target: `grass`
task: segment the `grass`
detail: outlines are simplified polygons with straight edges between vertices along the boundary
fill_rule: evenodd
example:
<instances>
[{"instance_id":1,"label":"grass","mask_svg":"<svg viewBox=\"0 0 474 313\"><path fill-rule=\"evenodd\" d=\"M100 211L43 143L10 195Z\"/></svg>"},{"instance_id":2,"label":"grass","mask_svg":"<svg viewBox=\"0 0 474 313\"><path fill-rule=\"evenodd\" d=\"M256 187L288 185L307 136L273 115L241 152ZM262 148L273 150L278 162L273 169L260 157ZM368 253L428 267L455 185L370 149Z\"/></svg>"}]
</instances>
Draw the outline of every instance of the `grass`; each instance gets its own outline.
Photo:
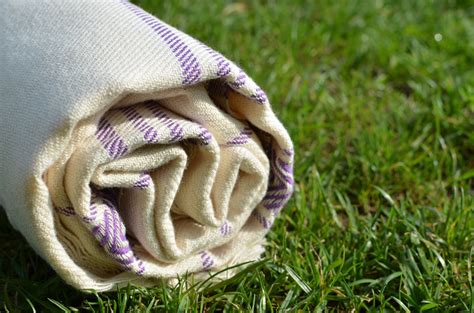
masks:
<instances>
[{"instance_id":1,"label":"grass","mask_svg":"<svg viewBox=\"0 0 474 313\"><path fill-rule=\"evenodd\" d=\"M296 192L269 235L269 245L263 261L254 264L229 281L200 290L196 287L187 289L184 281L175 288L160 286L148 289L131 287L103 294L83 294L68 287L28 246L19 234L12 230L4 216L0 216L0 300L2 309L50 311L134 312L162 310L204 312L218 310L267 312L300 311L474 312L474 285L472 280L474 247L474 3L467 1L414 1L410 0L330 1L226 1L202 2L189 0L160 2L150 0L134 2L170 23L214 47L239 64L266 90L276 111L292 136L296 147Z\"/></svg>"}]
</instances>

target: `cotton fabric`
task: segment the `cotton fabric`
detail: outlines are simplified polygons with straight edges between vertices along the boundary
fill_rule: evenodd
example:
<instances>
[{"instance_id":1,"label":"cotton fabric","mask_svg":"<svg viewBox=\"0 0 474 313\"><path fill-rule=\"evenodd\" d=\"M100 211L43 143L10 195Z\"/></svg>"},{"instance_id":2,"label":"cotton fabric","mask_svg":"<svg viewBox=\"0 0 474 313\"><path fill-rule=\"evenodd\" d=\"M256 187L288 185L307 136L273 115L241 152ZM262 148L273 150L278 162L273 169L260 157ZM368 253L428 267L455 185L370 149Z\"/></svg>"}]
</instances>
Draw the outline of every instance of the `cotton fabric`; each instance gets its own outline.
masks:
<instances>
[{"instance_id":1,"label":"cotton fabric","mask_svg":"<svg viewBox=\"0 0 474 313\"><path fill-rule=\"evenodd\" d=\"M290 137L271 109L267 96L243 70L217 52L128 2L122 1L45 1L7 0L0 3L0 202L11 223L66 282L79 289L109 290L128 283L147 286L188 273L200 278L232 265L256 259L262 254L265 235L291 195L293 187L293 147Z\"/></svg>"}]
</instances>

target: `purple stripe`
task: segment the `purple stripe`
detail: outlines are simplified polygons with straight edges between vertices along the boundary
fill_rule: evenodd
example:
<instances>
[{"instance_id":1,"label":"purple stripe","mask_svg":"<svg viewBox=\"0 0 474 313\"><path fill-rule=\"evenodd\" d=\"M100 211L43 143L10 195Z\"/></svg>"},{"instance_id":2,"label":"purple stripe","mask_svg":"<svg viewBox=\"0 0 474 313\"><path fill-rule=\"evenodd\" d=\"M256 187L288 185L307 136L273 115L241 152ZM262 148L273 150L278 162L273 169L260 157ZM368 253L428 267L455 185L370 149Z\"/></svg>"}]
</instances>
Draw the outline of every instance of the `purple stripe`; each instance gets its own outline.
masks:
<instances>
[{"instance_id":1,"label":"purple stripe","mask_svg":"<svg viewBox=\"0 0 474 313\"><path fill-rule=\"evenodd\" d=\"M105 126L106 125L102 125L102 128L100 132L97 137L102 143L104 139L104 138L108 138L112 130L112 128L108 127L104 128Z\"/></svg>"},{"instance_id":2,"label":"purple stripe","mask_svg":"<svg viewBox=\"0 0 474 313\"><path fill-rule=\"evenodd\" d=\"M217 70L216 75L219 77L224 77L229 75L231 71L231 68L230 63L226 58L216 51L204 45L203 45L205 49L209 54L215 61L217 65Z\"/></svg>"},{"instance_id":3,"label":"purple stripe","mask_svg":"<svg viewBox=\"0 0 474 313\"><path fill-rule=\"evenodd\" d=\"M204 269L207 270L211 268L214 263L213 259L205 252L202 252L201 254L201 258L203 266Z\"/></svg>"},{"instance_id":4,"label":"purple stripe","mask_svg":"<svg viewBox=\"0 0 474 313\"><path fill-rule=\"evenodd\" d=\"M181 42L171 51L174 52L176 57L178 58L181 54L182 53L188 48L186 44L183 42ZM177 49L181 48L180 49L180 50Z\"/></svg>"},{"instance_id":5,"label":"purple stripe","mask_svg":"<svg viewBox=\"0 0 474 313\"><path fill-rule=\"evenodd\" d=\"M291 195L291 191L290 193L282 194L267 194L264 198L264 200L284 200L288 199Z\"/></svg>"},{"instance_id":6,"label":"purple stripe","mask_svg":"<svg viewBox=\"0 0 474 313\"><path fill-rule=\"evenodd\" d=\"M271 221L266 218L260 214L259 214L256 210L252 212L252 214L256 219L264 228L265 229L270 229L272 225Z\"/></svg>"},{"instance_id":7,"label":"purple stripe","mask_svg":"<svg viewBox=\"0 0 474 313\"><path fill-rule=\"evenodd\" d=\"M208 145L212 139L212 135L207 129L200 125L201 126L199 126L202 131L200 132L198 136L203 144L206 145Z\"/></svg>"},{"instance_id":8,"label":"purple stripe","mask_svg":"<svg viewBox=\"0 0 474 313\"><path fill-rule=\"evenodd\" d=\"M102 145L103 147L108 153L112 158L117 158L121 156L127 152L128 148L126 144L122 138L115 131L112 126L105 118L101 118L98 128L95 134L96 137Z\"/></svg>"},{"instance_id":9,"label":"purple stripe","mask_svg":"<svg viewBox=\"0 0 474 313\"><path fill-rule=\"evenodd\" d=\"M237 89L241 88L244 85L247 78L247 76L244 72L243 70L240 70L238 75L234 82L231 82L229 85L234 88Z\"/></svg>"},{"instance_id":10,"label":"purple stripe","mask_svg":"<svg viewBox=\"0 0 474 313\"><path fill-rule=\"evenodd\" d=\"M68 216L72 216L76 215L76 213L72 207L55 207L55 210L63 215Z\"/></svg>"},{"instance_id":11,"label":"purple stripe","mask_svg":"<svg viewBox=\"0 0 474 313\"><path fill-rule=\"evenodd\" d=\"M145 267L142 261L139 261L138 265L139 269L136 273L136 274L140 276L144 273L145 269Z\"/></svg>"},{"instance_id":12,"label":"purple stripe","mask_svg":"<svg viewBox=\"0 0 474 313\"><path fill-rule=\"evenodd\" d=\"M230 64L227 60L223 59L222 60L218 62L218 67L217 76L222 77L229 75L231 71Z\"/></svg>"},{"instance_id":13,"label":"purple stripe","mask_svg":"<svg viewBox=\"0 0 474 313\"><path fill-rule=\"evenodd\" d=\"M294 153L293 149L284 149L283 152L289 157L293 157Z\"/></svg>"},{"instance_id":14,"label":"purple stripe","mask_svg":"<svg viewBox=\"0 0 474 313\"><path fill-rule=\"evenodd\" d=\"M83 221L87 223L89 223L93 221L94 219L95 221L96 216L85 216L87 217L83 217Z\"/></svg>"},{"instance_id":15,"label":"purple stripe","mask_svg":"<svg viewBox=\"0 0 474 313\"><path fill-rule=\"evenodd\" d=\"M108 210L105 210L104 213L103 217L104 219L104 232L103 236L100 241L100 245L103 246L109 241L109 226L110 228L109 221L109 215Z\"/></svg>"},{"instance_id":16,"label":"purple stripe","mask_svg":"<svg viewBox=\"0 0 474 313\"><path fill-rule=\"evenodd\" d=\"M117 212L111 208L110 207L110 211L112 216L113 233L112 237L112 241L110 249L111 253L114 249L115 250L119 247L117 246L118 228L118 220L119 218Z\"/></svg>"},{"instance_id":17,"label":"purple stripe","mask_svg":"<svg viewBox=\"0 0 474 313\"><path fill-rule=\"evenodd\" d=\"M176 52L176 48L177 50L178 48L183 46L184 44L184 42L180 41L178 35L174 40L170 41L169 48L174 52Z\"/></svg>"},{"instance_id":18,"label":"purple stripe","mask_svg":"<svg viewBox=\"0 0 474 313\"><path fill-rule=\"evenodd\" d=\"M276 156L276 152L271 149L268 153L270 160L271 171L270 174L270 184L266 194L262 202L263 206L268 210L272 210L278 213L290 198L292 193L293 179L293 169L290 163L283 160Z\"/></svg>"},{"instance_id":19,"label":"purple stripe","mask_svg":"<svg viewBox=\"0 0 474 313\"><path fill-rule=\"evenodd\" d=\"M144 135L145 140L146 140L151 143L156 141L158 136L158 133L152 128L151 128L147 130Z\"/></svg>"},{"instance_id":20,"label":"purple stripe","mask_svg":"<svg viewBox=\"0 0 474 313\"><path fill-rule=\"evenodd\" d=\"M272 166L273 173L276 174L277 177L283 180L287 183L292 186L294 183L293 176L292 174L288 174L288 175L284 173L276 166Z\"/></svg>"},{"instance_id":21,"label":"purple stripe","mask_svg":"<svg viewBox=\"0 0 474 313\"><path fill-rule=\"evenodd\" d=\"M109 200L105 199L103 199L104 204L107 206L107 210L112 216L112 225L110 226L113 226L112 231L113 231L112 236L112 242L110 246L110 251L116 250L118 246L117 242L117 238L119 237L120 228L119 224L123 224L121 220L120 221L120 216L115 208L115 207Z\"/></svg>"},{"instance_id":22,"label":"purple stripe","mask_svg":"<svg viewBox=\"0 0 474 313\"><path fill-rule=\"evenodd\" d=\"M107 141L105 142L104 147L108 152L111 156L115 157L115 156L118 152L117 144L120 139L119 137L112 137Z\"/></svg>"},{"instance_id":23,"label":"purple stripe","mask_svg":"<svg viewBox=\"0 0 474 313\"><path fill-rule=\"evenodd\" d=\"M159 120L162 123L170 129L171 133L171 141L178 141L183 139L184 135L184 130L182 126L176 121L172 119L156 104L152 102L148 102L147 101L146 106Z\"/></svg>"},{"instance_id":24,"label":"purple stripe","mask_svg":"<svg viewBox=\"0 0 474 313\"><path fill-rule=\"evenodd\" d=\"M91 205L89 209L89 214L88 216L84 216L83 219L86 223L88 223L92 221L96 218L97 214L97 209L96 205Z\"/></svg>"},{"instance_id":25,"label":"purple stripe","mask_svg":"<svg viewBox=\"0 0 474 313\"><path fill-rule=\"evenodd\" d=\"M265 204L264 207L269 210L273 210L278 211L286 204L286 201L280 201L278 202L273 202Z\"/></svg>"},{"instance_id":26,"label":"purple stripe","mask_svg":"<svg viewBox=\"0 0 474 313\"><path fill-rule=\"evenodd\" d=\"M262 89L258 88L257 88L255 93L253 95L249 96L256 101L261 104L263 104L267 101L267 97L265 93Z\"/></svg>"},{"instance_id":27,"label":"purple stripe","mask_svg":"<svg viewBox=\"0 0 474 313\"><path fill-rule=\"evenodd\" d=\"M267 209L272 210L276 210L277 212L284 206L291 196L292 192L290 187L288 187L282 192L284 193L271 192L267 192L262 202L263 206Z\"/></svg>"},{"instance_id":28,"label":"purple stripe","mask_svg":"<svg viewBox=\"0 0 474 313\"><path fill-rule=\"evenodd\" d=\"M123 224L120 219L120 217L113 204L107 199L103 199L104 204L107 206L108 211L112 216L113 224L113 228L112 243L109 245L107 245L108 250L113 257L118 261L123 264L130 264L134 262L134 257L132 256L124 259L124 254L131 250L131 249L129 244L127 240L120 245L116 241L121 241L122 237L126 239L125 234L118 234L122 229L122 231L125 229L119 226L119 222L123 227ZM106 228L111 228L109 224L107 227L107 219L106 218ZM110 244L110 239L108 241ZM122 245L125 244L125 246Z\"/></svg>"},{"instance_id":29,"label":"purple stripe","mask_svg":"<svg viewBox=\"0 0 474 313\"><path fill-rule=\"evenodd\" d=\"M174 43L178 41L179 39L178 35L176 34L175 34L169 39L168 43L170 48L172 48Z\"/></svg>"},{"instance_id":30,"label":"purple stripe","mask_svg":"<svg viewBox=\"0 0 474 313\"><path fill-rule=\"evenodd\" d=\"M226 220L222 226L221 224L220 231L221 235L228 235L231 231L231 227Z\"/></svg>"},{"instance_id":31,"label":"purple stripe","mask_svg":"<svg viewBox=\"0 0 474 313\"><path fill-rule=\"evenodd\" d=\"M158 132L150 125L149 125L136 109L132 107L128 107L121 109L122 113L126 116L129 121L131 121L133 126L138 130L143 133L144 133L144 139L148 141L150 143L154 142L158 136Z\"/></svg>"},{"instance_id":32,"label":"purple stripe","mask_svg":"<svg viewBox=\"0 0 474 313\"><path fill-rule=\"evenodd\" d=\"M286 182L290 185L293 186L294 182L292 170L292 167L288 168L289 172L290 173L284 173L277 164L277 159L275 155L276 154L272 154L271 159L271 170L274 176Z\"/></svg>"},{"instance_id":33,"label":"purple stripe","mask_svg":"<svg viewBox=\"0 0 474 313\"><path fill-rule=\"evenodd\" d=\"M122 247L115 247L111 248L110 252L116 255L122 255L127 254L132 251L130 247L131 246L126 246Z\"/></svg>"},{"instance_id":34,"label":"purple stripe","mask_svg":"<svg viewBox=\"0 0 474 313\"><path fill-rule=\"evenodd\" d=\"M91 220L95 224L88 227L96 239L105 250L114 260L120 264L127 270L142 274L145 269L142 262L141 265L137 260L126 237L126 229L114 204L107 199L99 195L106 194L102 192L94 192L92 202L90 207L90 211L96 213L97 208L97 204L105 205L103 216L102 220Z\"/></svg>"},{"instance_id":35,"label":"purple stripe","mask_svg":"<svg viewBox=\"0 0 474 313\"><path fill-rule=\"evenodd\" d=\"M174 55L178 57L181 53L181 52L185 50L186 46L185 46L184 42L180 41L181 40L176 40L175 44L177 44L175 47L173 44L172 52L176 54ZM178 52L178 49L182 49L180 50Z\"/></svg>"},{"instance_id":36,"label":"purple stripe","mask_svg":"<svg viewBox=\"0 0 474 313\"><path fill-rule=\"evenodd\" d=\"M126 229L124 223L121 222L120 225L120 236L119 236L121 241L124 242L128 242L126 235Z\"/></svg>"},{"instance_id":37,"label":"purple stripe","mask_svg":"<svg viewBox=\"0 0 474 313\"><path fill-rule=\"evenodd\" d=\"M148 174L144 173L140 175L138 180L135 182L134 187L142 189L149 187L150 184L152 180L151 179L151 178Z\"/></svg>"},{"instance_id":38,"label":"purple stripe","mask_svg":"<svg viewBox=\"0 0 474 313\"><path fill-rule=\"evenodd\" d=\"M97 216L97 215L96 211L95 213L88 215L90 216L85 216L82 218L84 222L89 223L95 220Z\"/></svg>"},{"instance_id":39,"label":"purple stripe","mask_svg":"<svg viewBox=\"0 0 474 313\"><path fill-rule=\"evenodd\" d=\"M204 256L203 260L203 264L211 264L212 262L211 258L207 255L205 256Z\"/></svg>"},{"instance_id":40,"label":"purple stripe","mask_svg":"<svg viewBox=\"0 0 474 313\"><path fill-rule=\"evenodd\" d=\"M183 78L182 84L187 85L198 82L202 75L202 71L198 61L187 44L182 39L180 34L151 15L130 3L122 2L125 6L139 18L152 28L152 30L156 32L168 46L177 58L178 58L184 50L186 55L190 54L191 60L191 66L186 66L187 63L180 58L179 60ZM182 46L183 47L179 53L176 52L174 45L178 43L178 47Z\"/></svg>"},{"instance_id":41,"label":"purple stripe","mask_svg":"<svg viewBox=\"0 0 474 313\"><path fill-rule=\"evenodd\" d=\"M186 59L182 61L182 63L186 70L191 70L191 67L194 70L196 66L196 62L197 60L194 56L190 55L186 58Z\"/></svg>"},{"instance_id":42,"label":"purple stripe","mask_svg":"<svg viewBox=\"0 0 474 313\"><path fill-rule=\"evenodd\" d=\"M115 138L114 143L112 147L113 150L116 155L123 155L124 149L124 144L123 139L117 136L117 138Z\"/></svg>"},{"instance_id":43,"label":"purple stripe","mask_svg":"<svg viewBox=\"0 0 474 313\"><path fill-rule=\"evenodd\" d=\"M285 162L279 158L277 158L277 161L280 166L283 170L289 174L291 174L293 173L293 169L292 166Z\"/></svg>"},{"instance_id":44,"label":"purple stripe","mask_svg":"<svg viewBox=\"0 0 474 313\"><path fill-rule=\"evenodd\" d=\"M269 186L269 187L267 191L267 192L280 191L284 190L288 190L288 187L283 183L278 183L280 184L276 184Z\"/></svg>"},{"instance_id":45,"label":"purple stripe","mask_svg":"<svg viewBox=\"0 0 474 313\"><path fill-rule=\"evenodd\" d=\"M136 258L135 257L132 257L124 259L120 258L115 258L116 261L123 265L128 266L136 261Z\"/></svg>"},{"instance_id":46,"label":"purple stripe","mask_svg":"<svg viewBox=\"0 0 474 313\"><path fill-rule=\"evenodd\" d=\"M165 29L167 30L162 33L161 34L162 37L165 42L168 42L168 39L175 34L170 30L172 29Z\"/></svg>"},{"instance_id":47,"label":"purple stripe","mask_svg":"<svg viewBox=\"0 0 474 313\"><path fill-rule=\"evenodd\" d=\"M93 226L92 232L94 236L98 236L96 235L100 234L100 227L99 225L94 227Z\"/></svg>"},{"instance_id":48,"label":"purple stripe","mask_svg":"<svg viewBox=\"0 0 474 313\"><path fill-rule=\"evenodd\" d=\"M183 54L179 56L178 61L180 61L184 66L188 64L188 62L193 56L193 55L190 50L186 50ZM182 51L184 51L183 49Z\"/></svg>"},{"instance_id":49,"label":"purple stripe","mask_svg":"<svg viewBox=\"0 0 474 313\"><path fill-rule=\"evenodd\" d=\"M249 127L245 127L245 128L241 130L240 134L236 137L227 142L226 144L231 145L239 145L247 143L251 137L253 133L251 129Z\"/></svg>"}]
</instances>

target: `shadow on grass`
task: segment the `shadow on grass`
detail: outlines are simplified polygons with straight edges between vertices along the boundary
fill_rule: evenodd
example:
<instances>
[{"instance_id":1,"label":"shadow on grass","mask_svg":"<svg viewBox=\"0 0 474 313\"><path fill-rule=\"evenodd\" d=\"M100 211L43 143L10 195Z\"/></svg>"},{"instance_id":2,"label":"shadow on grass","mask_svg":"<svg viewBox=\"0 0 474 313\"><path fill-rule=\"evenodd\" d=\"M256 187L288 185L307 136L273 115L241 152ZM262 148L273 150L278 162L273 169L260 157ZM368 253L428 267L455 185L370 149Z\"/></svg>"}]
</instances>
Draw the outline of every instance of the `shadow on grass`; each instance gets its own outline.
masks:
<instances>
[{"instance_id":1,"label":"shadow on grass","mask_svg":"<svg viewBox=\"0 0 474 313\"><path fill-rule=\"evenodd\" d=\"M78 306L83 300L86 295L78 291L67 285L43 259L37 255L35 251L31 248L22 235L11 226L5 213L2 207L0 210L0 305L0 311L7 309L14 312L30 310L33 308L49 311L58 311L58 307L49 299L56 299L67 300L67 305Z\"/></svg>"}]
</instances>

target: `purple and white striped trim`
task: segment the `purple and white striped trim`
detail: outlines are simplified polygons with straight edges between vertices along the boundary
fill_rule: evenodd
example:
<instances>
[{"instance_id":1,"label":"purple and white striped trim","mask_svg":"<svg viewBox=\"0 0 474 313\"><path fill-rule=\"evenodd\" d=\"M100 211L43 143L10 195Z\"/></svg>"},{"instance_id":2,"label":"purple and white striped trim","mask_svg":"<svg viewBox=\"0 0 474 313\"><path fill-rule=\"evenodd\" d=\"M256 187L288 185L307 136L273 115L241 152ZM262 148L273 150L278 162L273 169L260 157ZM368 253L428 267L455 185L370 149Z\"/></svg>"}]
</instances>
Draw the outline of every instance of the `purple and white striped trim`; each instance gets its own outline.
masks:
<instances>
[{"instance_id":1,"label":"purple and white striped trim","mask_svg":"<svg viewBox=\"0 0 474 313\"><path fill-rule=\"evenodd\" d=\"M289 199L290 198L292 193L288 192L280 194L268 192L267 193L263 199L264 203L264 207L269 210L274 210L278 212L280 211Z\"/></svg>"},{"instance_id":2,"label":"purple and white striped trim","mask_svg":"<svg viewBox=\"0 0 474 313\"><path fill-rule=\"evenodd\" d=\"M143 133L144 138L147 142L152 143L156 141L158 137L158 133L152 126L148 124L145 120L135 108L131 106L120 109L120 111L123 113L136 129Z\"/></svg>"},{"instance_id":3,"label":"purple and white striped trim","mask_svg":"<svg viewBox=\"0 0 474 313\"><path fill-rule=\"evenodd\" d=\"M145 271L145 267L143 262L140 258L136 257L138 270L136 272L137 275L142 276Z\"/></svg>"},{"instance_id":4,"label":"purple and white striped trim","mask_svg":"<svg viewBox=\"0 0 474 313\"><path fill-rule=\"evenodd\" d=\"M285 152L283 153L277 153L274 149L270 149L267 153L270 161L271 171L271 175L273 175L280 180L286 182L289 186L290 191L294 184L293 171L293 167L290 163L293 159L292 157L284 158L289 160L285 161L280 157L284 157Z\"/></svg>"},{"instance_id":5,"label":"purple and white striped trim","mask_svg":"<svg viewBox=\"0 0 474 313\"><path fill-rule=\"evenodd\" d=\"M276 161L279 166L284 172L285 174L291 178L290 181L293 182L293 169L291 165L287 162L283 161L282 159L277 157Z\"/></svg>"},{"instance_id":6,"label":"purple and white striped trim","mask_svg":"<svg viewBox=\"0 0 474 313\"><path fill-rule=\"evenodd\" d=\"M127 144L125 142L115 130L114 130L112 125L103 117L102 117L99 122L98 128L95 134L96 138L111 157L115 159L120 157L124 155L128 150Z\"/></svg>"},{"instance_id":7,"label":"purple and white striped trim","mask_svg":"<svg viewBox=\"0 0 474 313\"><path fill-rule=\"evenodd\" d=\"M262 89L258 87L256 90L255 94L252 94L250 97L256 101L261 104L263 104L267 101L267 97L265 93Z\"/></svg>"},{"instance_id":8,"label":"purple and white striped trim","mask_svg":"<svg viewBox=\"0 0 474 313\"><path fill-rule=\"evenodd\" d=\"M184 130L183 126L173 119L168 116L159 105L151 101L146 103L146 106L154 115L162 123L171 131L171 141L174 142L182 140L184 136Z\"/></svg>"},{"instance_id":9,"label":"purple and white striped trim","mask_svg":"<svg viewBox=\"0 0 474 313\"><path fill-rule=\"evenodd\" d=\"M90 223L96 219L97 215L97 206L94 204L92 204L89 208L89 213L88 215L83 217L83 221L87 223Z\"/></svg>"},{"instance_id":10,"label":"purple and white striped trim","mask_svg":"<svg viewBox=\"0 0 474 313\"><path fill-rule=\"evenodd\" d=\"M252 212L252 216L263 226L263 228L267 230L271 228L272 224L272 221L262 215L255 210Z\"/></svg>"},{"instance_id":11,"label":"purple and white striped trim","mask_svg":"<svg viewBox=\"0 0 474 313\"><path fill-rule=\"evenodd\" d=\"M157 18L138 7L128 2L122 2L127 8L148 25L151 29L157 33L168 46L179 61L182 72L183 79L182 84L185 85L193 84L198 82L202 75L201 67L198 60L189 47L182 38L183 36L180 32L176 31L159 20Z\"/></svg>"},{"instance_id":12,"label":"purple and white striped trim","mask_svg":"<svg viewBox=\"0 0 474 313\"><path fill-rule=\"evenodd\" d=\"M231 71L231 66L229 61L221 54L207 46L204 45L203 44L204 48L215 61L217 65L217 70L216 75L219 77L224 77L229 75Z\"/></svg>"},{"instance_id":13,"label":"purple and white striped trim","mask_svg":"<svg viewBox=\"0 0 474 313\"><path fill-rule=\"evenodd\" d=\"M198 135L199 138L201 143L204 145L208 145L211 141L213 137L211 133L204 127L201 125L199 125L200 132Z\"/></svg>"},{"instance_id":14,"label":"purple and white striped trim","mask_svg":"<svg viewBox=\"0 0 474 313\"><path fill-rule=\"evenodd\" d=\"M247 143L252 136L253 133L251 128L247 127L246 127L242 129L238 136L230 140L225 144L229 145L241 145Z\"/></svg>"},{"instance_id":15,"label":"purple and white striped trim","mask_svg":"<svg viewBox=\"0 0 474 313\"><path fill-rule=\"evenodd\" d=\"M266 194L262 202L263 205L266 209L271 210L277 213L283 208L291 196L294 182L293 175L293 168L290 163L292 157L290 157L288 163L276 155L274 150L269 150L270 166L270 171L269 186ZM290 153L290 150L286 151Z\"/></svg>"},{"instance_id":16,"label":"purple and white striped trim","mask_svg":"<svg viewBox=\"0 0 474 313\"><path fill-rule=\"evenodd\" d=\"M144 189L150 186L152 179L150 175L146 173L141 173L137 181L134 183L133 187L140 189Z\"/></svg>"},{"instance_id":17,"label":"purple and white striped trim","mask_svg":"<svg viewBox=\"0 0 474 313\"><path fill-rule=\"evenodd\" d=\"M220 232L221 235L225 236L229 235L232 231L232 228L226 220L219 228Z\"/></svg>"},{"instance_id":18,"label":"purple and white striped trim","mask_svg":"<svg viewBox=\"0 0 474 313\"><path fill-rule=\"evenodd\" d=\"M212 258L207 252L203 251L200 254L201 259L202 263L203 269L207 271L211 269L214 264L214 260Z\"/></svg>"},{"instance_id":19,"label":"purple and white striped trim","mask_svg":"<svg viewBox=\"0 0 474 313\"><path fill-rule=\"evenodd\" d=\"M127 270L132 271L139 275L143 274L145 269L142 261L137 259L126 237L126 230L122 220L114 204L110 201L101 197L94 197L91 204L91 212L94 208L95 213L84 219L97 241L114 260ZM97 205L103 205L104 207L102 216L98 219L97 210Z\"/></svg>"},{"instance_id":20,"label":"purple and white striped trim","mask_svg":"<svg viewBox=\"0 0 474 313\"><path fill-rule=\"evenodd\" d=\"M232 88L237 89L241 88L245 83L247 79L247 76L244 71L240 69L238 75L234 81L229 83L229 84Z\"/></svg>"},{"instance_id":21,"label":"purple and white striped trim","mask_svg":"<svg viewBox=\"0 0 474 313\"><path fill-rule=\"evenodd\" d=\"M293 175L293 168L287 163L280 159L280 158L276 157L276 159L271 160L271 165L273 172L279 179L283 180L291 186L293 186L294 182Z\"/></svg>"},{"instance_id":22,"label":"purple and white striped trim","mask_svg":"<svg viewBox=\"0 0 474 313\"><path fill-rule=\"evenodd\" d=\"M288 157L292 158L294 155L294 150L292 149L283 149L283 151Z\"/></svg>"}]
</instances>

